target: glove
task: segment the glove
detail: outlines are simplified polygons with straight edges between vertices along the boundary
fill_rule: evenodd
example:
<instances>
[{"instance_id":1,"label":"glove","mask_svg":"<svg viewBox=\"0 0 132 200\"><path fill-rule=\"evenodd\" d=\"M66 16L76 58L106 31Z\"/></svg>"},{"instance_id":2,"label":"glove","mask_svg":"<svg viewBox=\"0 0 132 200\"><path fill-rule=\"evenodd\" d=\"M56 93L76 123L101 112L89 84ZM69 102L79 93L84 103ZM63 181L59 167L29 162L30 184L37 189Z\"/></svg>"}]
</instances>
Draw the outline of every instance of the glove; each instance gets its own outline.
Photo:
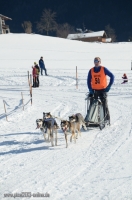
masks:
<instances>
[{"instance_id":1,"label":"glove","mask_svg":"<svg viewBox=\"0 0 132 200\"><path fill-rule=\"evenodd\" d=\"M93 89L89 89L89 93L93 95L94 94L94 90Z\"/></svg>"},{"instance_id":2,"label":"glove","mask_svg":"<svg viewBox=\"0 0 132 200\"><path fill-rule=\"evenodd\" d=\"M104 92L109 92L109 91L111 87L112 86L107 86L104 90Z\"/></svg>"}]
</instances>

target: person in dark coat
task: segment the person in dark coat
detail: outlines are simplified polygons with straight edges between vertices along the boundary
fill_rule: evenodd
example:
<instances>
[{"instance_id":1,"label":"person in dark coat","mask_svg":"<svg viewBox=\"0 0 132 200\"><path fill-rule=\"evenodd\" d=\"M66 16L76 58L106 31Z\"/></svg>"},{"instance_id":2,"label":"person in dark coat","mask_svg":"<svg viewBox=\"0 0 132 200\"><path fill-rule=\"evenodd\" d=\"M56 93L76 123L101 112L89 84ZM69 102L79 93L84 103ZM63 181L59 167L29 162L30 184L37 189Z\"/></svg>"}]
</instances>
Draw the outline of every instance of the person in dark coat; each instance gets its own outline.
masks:
<instances>
[{"instance_id":1,"label":"person in dark coat","mask_svg":"<svg viewBox=\"0 0 132 200\"><path fill-rule=\"evenodd\" d=\"M47 75L47 71L45 67L44 60L43 62L43 57L41 57L39 61L39 66L41 70L41 75L43 75L43 69L45 72L46 77Z\"/></svg>"},{"instance_id":2,"label":"person in dark coat","mask_svg":"<svg viewBox=\"0 0 132 200\"><path fill-rule=\"evenodd\" d=\"M128 78L126 74L124 72L122 79L124 80L121 84L127 83L128 82Z\"/></svg>"}]
</instances>

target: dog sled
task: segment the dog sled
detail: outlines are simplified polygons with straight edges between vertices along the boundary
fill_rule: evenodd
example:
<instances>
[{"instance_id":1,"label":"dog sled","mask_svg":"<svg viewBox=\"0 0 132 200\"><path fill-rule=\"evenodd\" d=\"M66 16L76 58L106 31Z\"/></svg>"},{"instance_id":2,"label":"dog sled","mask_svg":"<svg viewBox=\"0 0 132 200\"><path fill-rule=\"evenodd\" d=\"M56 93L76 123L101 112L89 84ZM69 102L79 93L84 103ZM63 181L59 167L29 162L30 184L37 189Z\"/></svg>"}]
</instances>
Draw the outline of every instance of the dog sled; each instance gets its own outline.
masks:
<instances>
[{"instance_id":1,"label":"dog sled","mask_svg":"<svg viewBox=\"0 0 132 200\"><path fill-rule=\"evenodd\" d=\"M85 97L86 103L86 115L85 120L87 129L89 127L99 127L101 131L105 126L106 124L109 125L110 125L110 117L108 120L107 118L109 111L107 106L107 109L105 109L103 104L102 99L100 99L96 94L96 90L94 94L95 95L90 95L88 92L86 95L86 99Z\"/></svg>"}]
</instances>

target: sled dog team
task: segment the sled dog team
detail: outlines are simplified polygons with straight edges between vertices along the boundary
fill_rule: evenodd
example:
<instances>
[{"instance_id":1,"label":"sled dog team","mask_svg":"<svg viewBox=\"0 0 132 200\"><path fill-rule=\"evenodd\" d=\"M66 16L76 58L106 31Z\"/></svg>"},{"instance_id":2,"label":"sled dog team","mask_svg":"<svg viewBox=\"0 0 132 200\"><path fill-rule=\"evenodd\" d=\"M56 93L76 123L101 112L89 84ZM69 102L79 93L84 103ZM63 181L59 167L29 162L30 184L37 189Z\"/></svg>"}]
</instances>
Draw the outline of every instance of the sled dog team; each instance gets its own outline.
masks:
<instances>
[{"instance_id":1,"label":"sled dog team","mask_svg":"<svg viewBox=\"0 0 132 200\"><path fill-rule=\"evenodd\" d=\"M109 124L110 126L110 115L108 107L107 98L107 94L110 90L114 82L114 76L112 72L111 72L105 67L101 65L101 61L100 57L95 57L94 60L94 67L91 68L88 73L87 80L87 84L89 92L89 97L91 98L90 105L94 104L94 100L98 98L100 98L102 106L103 106L102 113L102 119L101 116L101 106L98 106L98 109L96 113L93 113L94 115L96 114L99 122L100 127L101 131L104 126L105 128L105 123ZM92 121L91 119L90 121L88 116L88 120L87 121L85 116L85 122L82 114L78 113L71 116L69 116L69 120L61 120L60 126L65 135L66 147L68 147L68 142L67 135L71 133L70 139L71 143L73 138L76 144L76 139L78 136L78 134L81 135L81 127L86 130L87 122ZM43 119L36 119L37 127L38 128L43 132L44 138L47 141L51 141L51 145L54 146L54 133L55 135L55 145L57 145L57 129L59 128L56 122L54 117L49 113L43 113ZM125 73L123 76L124 83L128 82L128 79ZM92 109L87 109L87 117L88 115ZM109 78L109 84L107 81L107 75ZM102 125L101 127L101 123L102 121ZM48 135L47 137L45 136Z\"/></svg>"},{"instance_id":2,"label":"sled dog team","mask_svg":"<svg viewBox=\"0 0 132 200\"><path fill-rule=\"evenodd\" d=\"M66 144L66 149L68 146L68 140L67 135L71 134L70 139L70 141L71 143L73 138L75 143L76 143L76 139L78 138L78 133L81 137L81 127L86 130L87 130L84 119L82 115L83 114L78 113L77 114L70 116L69 115L69 120L64 120L60 119L61 121L60 125L62 130L64 133ZM37 128L39 128L43 134L44 138L45 141L50 142L51 142L51 146L54 146L54 136L55 138L55 146L57 146L57 135L58 131L57 130L59 127L56 122L55 118L50 114L50 112L47 113L43 112L43 119L38 119L36 120Z\"/></svg>"}]
</instances>

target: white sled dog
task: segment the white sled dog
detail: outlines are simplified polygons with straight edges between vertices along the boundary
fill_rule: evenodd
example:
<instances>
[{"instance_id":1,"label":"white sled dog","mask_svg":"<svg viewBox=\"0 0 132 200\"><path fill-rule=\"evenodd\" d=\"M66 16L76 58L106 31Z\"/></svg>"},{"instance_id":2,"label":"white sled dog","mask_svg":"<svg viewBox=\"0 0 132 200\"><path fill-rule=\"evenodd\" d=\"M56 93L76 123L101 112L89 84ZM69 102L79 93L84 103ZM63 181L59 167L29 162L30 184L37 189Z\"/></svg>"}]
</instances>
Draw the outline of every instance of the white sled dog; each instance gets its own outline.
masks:
<instances>
[{"instance_id":1,"label":"white sled dog","mask_svg":"<svg viewBox=\"0 0 132 200\"><path fill-rule=\"evenodd\" d=\"M36 122L37 126L36 129L40 129L43 134L45 141L49 140L49 136L47 140L46 135L47 134L45 129L43 125L43 119L37 119Z\"/></svg>"}]
</instances>

